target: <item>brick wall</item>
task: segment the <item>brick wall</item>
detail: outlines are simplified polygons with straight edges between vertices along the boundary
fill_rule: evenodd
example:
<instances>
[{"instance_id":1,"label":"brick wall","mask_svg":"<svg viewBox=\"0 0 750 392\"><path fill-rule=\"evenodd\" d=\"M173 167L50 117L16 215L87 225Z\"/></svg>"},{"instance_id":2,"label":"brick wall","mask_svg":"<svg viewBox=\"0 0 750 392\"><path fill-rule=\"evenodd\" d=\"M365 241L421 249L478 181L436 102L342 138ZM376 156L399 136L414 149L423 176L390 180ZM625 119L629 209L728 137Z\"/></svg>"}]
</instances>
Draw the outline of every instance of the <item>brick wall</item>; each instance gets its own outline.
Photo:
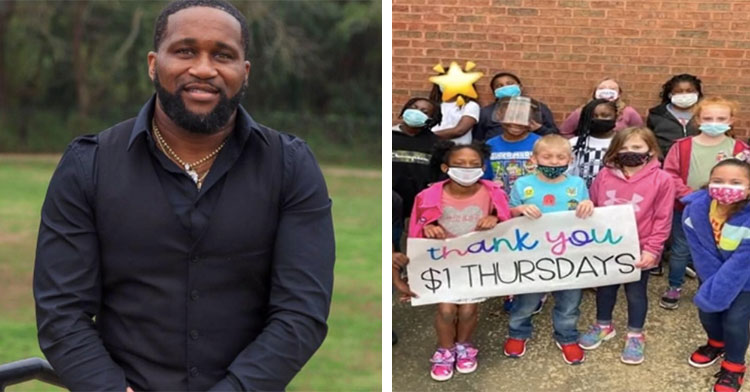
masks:
<instances>
[{"instance_id":1,"label":"brick wall","mask_svg":"<svg viewBox=\"0 0 750 392\"><path fill-rule=\"evenodd\" d=\"M583 0L392 0L392 92L394 121L403 103L411 96L427 96L431 85L427 78L435 74L431 67L441 61L446 68L455 59L463 69L466 60L474 61L485 75L477 84L482 106L495 99L488 85L490 76L503 69L517 74L525 85L524 93L548 104L554 113L558 127L569 112L586 102L595 83L603 77L613 77L619 80L626 100L645 117L649 108L659 103L660 86L675 73L692 73L702 78L706 95L719 95L738 100L742 107L736 127L740 134L750 137L750 1L683 0L679 1Z\"/></svg>"}]
</instances>

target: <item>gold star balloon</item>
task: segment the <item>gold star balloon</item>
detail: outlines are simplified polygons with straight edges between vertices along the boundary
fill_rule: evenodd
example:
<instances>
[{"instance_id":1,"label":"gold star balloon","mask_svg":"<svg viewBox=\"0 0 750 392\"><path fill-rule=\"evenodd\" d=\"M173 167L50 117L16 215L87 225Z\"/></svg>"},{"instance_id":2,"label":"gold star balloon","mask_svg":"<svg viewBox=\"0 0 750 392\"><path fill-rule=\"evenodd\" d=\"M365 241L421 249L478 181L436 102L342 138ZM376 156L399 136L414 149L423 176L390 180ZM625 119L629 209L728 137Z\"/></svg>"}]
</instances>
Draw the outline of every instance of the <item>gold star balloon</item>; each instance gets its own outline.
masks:
<instances>
[{"instance_id":1,"label":"gold star balloon","mask_svg":"<svg viewBox=\"0 0 750 392\"><path fill-rule=\"evenodd\" d=\"M429 81L440 86L442 90L442 99L444 102L458 96L457 105L461 107L465 103L461 95L476 99L478 95L473 85L477 81L484 75L480 72L468 72L476 66L473 62L467 62L465 67L466 71L465 73L455 61L451 63L447 72L445 72L441 64L437 64L433 69L444 74L430 77Z\"/></svg>"}]
</instances>

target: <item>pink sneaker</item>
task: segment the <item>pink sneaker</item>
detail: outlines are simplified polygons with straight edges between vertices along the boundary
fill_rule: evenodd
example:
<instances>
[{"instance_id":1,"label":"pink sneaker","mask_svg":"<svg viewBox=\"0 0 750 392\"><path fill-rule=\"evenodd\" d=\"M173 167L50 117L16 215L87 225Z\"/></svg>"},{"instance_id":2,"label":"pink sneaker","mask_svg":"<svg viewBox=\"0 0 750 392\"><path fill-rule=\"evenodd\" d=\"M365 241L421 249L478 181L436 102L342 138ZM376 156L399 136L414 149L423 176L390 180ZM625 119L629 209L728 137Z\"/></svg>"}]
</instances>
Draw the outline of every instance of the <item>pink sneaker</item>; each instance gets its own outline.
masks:
<instances>
[{"instance_id":1,"label":"pink sneaker","mask_svg":"<svg viewBox=\"0 0 750 392\"><path fill-rule=\"evenodd\" d=\"M433 380L440 381L446 381L453 377L453 369L455 361L455 357L449 349L439 348L432 357L430 361L433 363L431 371L431 376Z\"/></svg>"},{"instance_id":2,"label":"pink sneaker","mask_svg":"<svg viewBox=\"0 0 750 392\"><path fill-rule=\"evenodd\" d=\"M456 357L456 370L460 373L466 374L474 372L476 370L478 363L476 358L479 351L469 343L465 343L461 344L457 343L454 348L453 351Z\"/></svg>"}]
</instances>

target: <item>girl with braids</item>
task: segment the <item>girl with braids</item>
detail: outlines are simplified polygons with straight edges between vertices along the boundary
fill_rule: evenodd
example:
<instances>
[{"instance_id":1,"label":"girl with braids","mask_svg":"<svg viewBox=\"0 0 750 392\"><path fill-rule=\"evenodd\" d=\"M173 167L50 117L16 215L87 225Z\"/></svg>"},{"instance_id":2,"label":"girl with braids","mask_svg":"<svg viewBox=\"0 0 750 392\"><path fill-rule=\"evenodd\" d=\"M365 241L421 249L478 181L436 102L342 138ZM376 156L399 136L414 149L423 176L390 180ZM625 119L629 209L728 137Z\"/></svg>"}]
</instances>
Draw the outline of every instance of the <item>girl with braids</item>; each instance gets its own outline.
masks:
<instances>
[{"instance_id":1,"label":"girl with braids","mask_svg":"<svg viewBox=\"0 0 750 392\"><path fill-rule=\"evenodd\" d=\"M583 107L579 121L575 131L575 137L569 140L573 148L574 162L570 169L570 174L580 176L586 182L586 186L590 187L593 180L604 165L604 156L610 144L615 132L617 113L617 108L615 103L606 99L595 99Z\"/></svg>"},{"instance_id":2,"label":"girl with braids","mask_svg":"<svg viewBox=\"0 0 750 392\"><path fill-rule=\"evenodd\" d=\"M695 76L688 74L681 74L671 77L663 86L660 94L661 104L650 109L647 119L647 125L654 133L657 138L661 150L665 157L674 142L678 139L699 134L699 130L693 118L693 109L695 105L703 96L701 81Z\"/></svg>"},{"instance_id":3,"label":"girl with braids","mask_svg":"<svg viewBox=\"0 0 750 392\"><path fill-rule=\"evenodd\" d=\"M617 110L617 115L614 130L618 131L628 127L643 126L643 121L641 117L635 109L627 104L622 96L623 91L618 82L612 78L608 77L601 80L594 88L591 97L593 99L605 99L615 103ZM560 134L568 138L575 136L575 131L579 123L583 108L581 107L572 112L565 120L560 129Z\"/></svg>"},{"instance_id":4,"label":"girl with braids","mask_svg":"<svg viewBox=\"0 0 750 392\"><path fill-rule=\"evenodd\" d=\"M440 141L436 146L432 160L450 179L436 183L418 194L414 202L409 225L409 237L442 239L455 237L477 230L493 229L498 222L509 219L511 215L507 196L501 187L491 181L481 180L488 153L487 146L480 143L461 145L446 141ZM438 337L438 347L431 359L432 364L431 377L437 381L445 381L452 377L454 369L460 373L470 373L477 369L477 350L471 343L473 333L478 323L478 303L485 299L478 298L454 303L438 303L435 327ZM401 288L402 294L407 296L412 295L408 290Z\"/></svg>"},{"instance_id":5,"label":"girl with braids","mask_svg":"<svg viewBox=\"0 0 750 392\"><path fill-rule=\"evenodd\" d=\"M701 283L693 300L699 309L699 318L708 338L707 343L693 352L689 359L690 365L700 368L708 367L724 356L713 392L736 392L742 387L745 370L745 360L750 334L748 327L750 320L750 236L750 206L747 201L750 194L750 164L742 159L731 158L721 161L712 168L707 188L693 193L682 199L686 206L682 215L682 223Z\"/></svg>"},{"instance_id":6,"label":"girl with braids","mask_svg":"<svg viewBox=\"0 0 750 392\"><path fill-rule=\"evenodd\" d=\"M432 127L432 131L440 138L446 140L450 140L460 144L468 144L472 142L472 130L474 126L478 121L480 117L480 106L475 100L464 95L459 95L441 103L440 107L442 115L442 121L436 124ZM434 84L430 94L430 99L435 102L441 102L442 98L442 92L439 85ZM456 101L459 96L465 101L464 105L459 107Z\"/></svg>"},{"instance_id":7,"label":"girl with braids","mask_svg":"<svg viewBox=\"0 0 750 392\"><path fill-rule=\"evenodd\" d=\"M408 100L401 110L399 117L402 121L392 127L392 189L402 197L404 214L401 220L401 224L411 210L414 199L417 193L426 188L429 183L438 179L430 165L431 154L434 144L440 139L430 131L431 127L442 120L440 105L436 102L425 98L415 97Z\"/></svg>"}]
</instances>

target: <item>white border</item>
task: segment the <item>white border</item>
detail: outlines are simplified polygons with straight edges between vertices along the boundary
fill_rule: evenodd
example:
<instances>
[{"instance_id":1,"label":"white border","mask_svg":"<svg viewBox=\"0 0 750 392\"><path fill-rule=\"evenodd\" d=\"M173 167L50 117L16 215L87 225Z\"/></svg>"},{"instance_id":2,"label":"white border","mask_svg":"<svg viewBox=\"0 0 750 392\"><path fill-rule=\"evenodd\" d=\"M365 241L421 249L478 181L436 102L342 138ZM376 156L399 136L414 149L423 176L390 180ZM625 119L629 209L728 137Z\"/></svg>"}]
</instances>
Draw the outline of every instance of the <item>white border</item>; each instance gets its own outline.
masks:
<instances>
[{"instance_id":1,"label":"white border","mask_svg":"<svg viewBox=\"0 0 750 392\"><path fill-rule=\"evenodd\" d=\"M391 142L392 98L391 88L392 81L392 4L389 0L382 2L382 41L381 98L382 104L381 115L382 119L380 133L382 140L381 148L382 156L382 277L382 362L382 391L392 391L392 340L391 333L392 329L391 272L391 216L392 204L391 191L392 177L390 159Z\"/></svg>"}]
</instances>

